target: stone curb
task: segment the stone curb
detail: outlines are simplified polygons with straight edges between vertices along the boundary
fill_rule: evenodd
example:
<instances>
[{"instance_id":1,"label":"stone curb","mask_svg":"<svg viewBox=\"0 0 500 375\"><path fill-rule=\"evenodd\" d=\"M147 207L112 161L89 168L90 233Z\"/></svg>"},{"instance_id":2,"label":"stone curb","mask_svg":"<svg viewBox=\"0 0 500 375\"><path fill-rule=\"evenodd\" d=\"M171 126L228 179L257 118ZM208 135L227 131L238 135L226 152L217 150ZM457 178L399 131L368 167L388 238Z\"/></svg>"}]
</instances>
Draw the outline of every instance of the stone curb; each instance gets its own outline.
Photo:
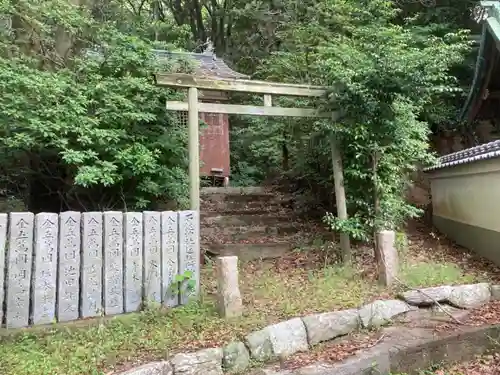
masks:
<instances>
[{"instance_id":1,"label":"stone curb","mask_svg":"<svg viewBox=\"0 0 500 375\"><path fill-rule=\"evenodd\" d=\"M252 375L376 375L403 374L419 374L434 364L447 365L455 363L468 361L493 349L498 349L498 341L500 337L500 325L469 328L439 336L430 329L414 329L397 327L397 330L385 329L384 333L387 337L380 343L369 349L359 353L342 362L333 364L321 362L305 366L295 370L276 371L263 369L252 372Z\"/></svg>"},{"instance_id":2,"label":"stone curb","mask_svg":"<svg viewBox=\"0 0 500 375\"><path fill-rule=\"evenodd\" d=\"M143 365L134 369L129 370L125 372L121 373L121 375L167 375L172 374L172 367L170 363L165 361L156 362Z\"/></svg>"},{"instance_id":3,"label":"stone curb","mask_svg":"<svg viewBox=\"0 0 500 375\"><path fill-rule=\"evenodd\" d=\"M306 351L321 342L328 341L364 328L381 327L391 322L394 318L432 305L434 301L450 304L456 308L467 309L480 306L492 300L500 299L500 285L492 285L484 283L466 285L435 287L421 289L423 293L412 291L402 293L397 300L378 300L358 308L310 315L299 318L295 318L271 325L247 335L243 342L231 342L223 348L204 349L191 353L180 353L167 361L151 363L129 370L120 375L223 375L223 371L242 372L249 368L251 360L263 362L279 358L285 358L295 353ZM356 374L364 373L358 368L374 364L373 359L379 359L381 373L392 371L391 358L396 358L398 352L391 351L389 348L401 349L399 344L403 342L400 337L398 342L392 342L390 347L376 346L383 352L373 354L371 350L351 360L358 365ZM410 343L425 343L434 338L427 333L422 337L412 331L408 339ZM304 369L304 372L263 372L262 374L281 374L313 375L322 373ZM325 374L332 370L332 365L328 365L329 369L324 373L326 364L317 364L318 370ZM354 374L354 372L346 372L340 368L333 373L341 375Z\"/></svg>"}]
</instances>

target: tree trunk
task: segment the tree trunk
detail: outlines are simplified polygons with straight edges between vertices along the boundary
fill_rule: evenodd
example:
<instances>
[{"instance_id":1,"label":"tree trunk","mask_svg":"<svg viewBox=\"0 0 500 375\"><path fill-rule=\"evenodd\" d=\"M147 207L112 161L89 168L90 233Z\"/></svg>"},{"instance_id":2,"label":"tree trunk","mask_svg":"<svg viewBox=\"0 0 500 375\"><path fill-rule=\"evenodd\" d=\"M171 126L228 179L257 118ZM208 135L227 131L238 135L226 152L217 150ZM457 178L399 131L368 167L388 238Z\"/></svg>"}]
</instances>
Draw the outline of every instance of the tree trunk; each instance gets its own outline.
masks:
<instances>
[{"instance_id":1,"label":"tree trunk","mask_svg":"<svg viewBox=\"0 0 500 375\"><path fill-rule=\"evenodd\" d=\"M58 57L64 64L71 57L74 52L73 50L74 44L74 36L67 30L62 26L58 26L56 31L55 42L55 50ZM70 4L76 7L80 7L84 0L69 0Z\"/></svg>"}]
</instances>

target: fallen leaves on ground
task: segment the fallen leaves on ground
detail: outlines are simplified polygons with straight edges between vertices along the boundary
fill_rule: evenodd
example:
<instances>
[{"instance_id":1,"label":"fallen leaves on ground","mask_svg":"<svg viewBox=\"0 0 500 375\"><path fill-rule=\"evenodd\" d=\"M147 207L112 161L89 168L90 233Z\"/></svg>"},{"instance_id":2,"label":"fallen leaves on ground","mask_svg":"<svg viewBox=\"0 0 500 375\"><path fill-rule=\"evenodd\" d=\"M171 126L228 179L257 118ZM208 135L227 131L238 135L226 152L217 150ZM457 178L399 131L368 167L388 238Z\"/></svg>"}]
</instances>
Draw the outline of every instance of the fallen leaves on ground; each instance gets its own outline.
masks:
<instances>
[{"instance_id":1,"label":"fallen leaves on ground","mask_svg":"<svg viewBox=\"0 0 500 375\"><path fill-rule=\"evenodd\" d=\"M489 303L477 308L471 310L466 319L460 321L463 324L451 323L444 323L437 326L435 328L436 331L440 331L455 330L460 329L471 326L478 326L500 324L500 301L491 301Z\"/></svg>"},{"instance_id":2,"label":"fallen leaves on ground","mask_svg":"<svg viewBox=\"0 0 500 375\"><path fill-rule=\"evenodd\" d=\"M492 302L473 310L464 324L477 326L489 324L500 324L500 301L492 301Z\"/></svg>"},{"instance_id":3,"label":"fallen leaves on ground","mask_svg":"<svg viewBox=\"0 0 500 375\"><path fill-rule=\"evenodd\" d=\"M443 235L439 234L435 228L430 227L419 221L411 221L408 225L407 232L411 250L411 254L414 259L428 262L433 261L438 261L452 263L458 266L465 273L475 274L478 277L483 277L495 283L500 283L500 268L492 262L478 255L472 251L464 248L452 242Z\"/></svg>"},{"instance_id":4,"label":"fallen leaves on ground","mask_svg":"<svg viewBox=\"0 0 500 375\"><path fill-rule=\"evenodd\" d=\"M309 352L298 353L280 362L280 364L274 366L275 369L292 370L319 362L328 363L333 363L341 361L355 354L361 350L370 348L377 344L380 340L381 336L380 332L370 332L368 333L357 333L349 335L337 340L320 344Z\"/></svg>"},{"instance_id":5,"label":"fallen leaves on ground","mask_svg":"<svg viewBox=\"0 0 500 375\"><path fill-rule=\"evenodd\" d=\"M425 374L442 375L496 375L500 374L500 353L495 353L491 354L483 355L477 357L477 359L467 362L444 368L426 372Z\"/></svg>"}]
</instances>

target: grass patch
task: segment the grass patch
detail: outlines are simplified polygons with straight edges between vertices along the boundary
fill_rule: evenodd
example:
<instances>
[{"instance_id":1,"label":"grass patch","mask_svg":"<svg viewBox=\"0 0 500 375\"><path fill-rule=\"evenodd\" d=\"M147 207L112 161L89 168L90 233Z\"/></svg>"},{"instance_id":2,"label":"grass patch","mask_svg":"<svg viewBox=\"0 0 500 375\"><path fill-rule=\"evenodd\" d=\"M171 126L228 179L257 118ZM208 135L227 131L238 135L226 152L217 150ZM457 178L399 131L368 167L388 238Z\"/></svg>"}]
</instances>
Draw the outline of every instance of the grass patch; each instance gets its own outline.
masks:
<instances>
[{"instance_id":1,"label":"grass patch","mask_svg":"<svg viewBox=\"0 0 500 375\"><path fill-rule=\"evenodd\" d=\"M400 275L401 279L410 287L426 287L442 285L464 284L477 282L478 280L476 275L464 273L462 269L453 263L439 262L435 263L431 262L424 262L410 263L406 262L401 265Z\"/></svg>"},{"instance_id":2,"label":"grass patch","mask_svg":"<svg viewBox=\"0 0 500 375\"><path fill-rule=\"evenodd\" d=\"M205 267L202 272L202 286L203 294L200 302L179 308L167 310L155 308L139 313L121 316L83 328L55 326L42 332L34 330L9 337L4 337L0 346L0 374L5 375L97 375L106 374L115 369L122 369L126 363L134 363L165 358L178 351L189 351L207 347L222 346L232 340L240 339L249 332L288 318L314 313L356 307L378 298L391 298L392 291L382 289L375 280L374 263L372 258L360 256L358 262L352 269L326 263L324 252L305 251L291 254L287 258L272 262L258 262L242 264L240 271L240 285L245 307L244 317L229 320L221 319L216 313L214 299L216 285L213 267ZM413 255L421 253L421 249L411 248L402 253L400 278L411 287L421 287L475 282L479 278L473 273L467 273L459 266L448 260L444 261ZM360 252L366 254L366 249Z\"/></svg>"},{"instance_id":3,"label":"grass patch","mask_svg":"<svg viewBox=\"0 0 500 375\"><path fill-rule=\"evenodd\" d=\"M169 310L153 309L139 313L120 316L109 321L89 328L54 328L41 333L25 333L4 340L0 346L0 373L4 375L45 374L43 375L104 374L104 367L109 370L131 359L138 360L142 358L165 358L171 349L191 346L196 347L217 345L226 340L235 338L240 330L245 328L244 321L232 322L221 320L216 313L212 302L203 302Z\"/></svg>"},{"instance_id":4,"label":"grass patch","mask_svg":"<svg viewBox=\"0 0 500 375\"><path fill-rule=\"evenodd\" d=\"M0 374L5 375L69 375L84 374L99 375L107 373L115 368L121 368L124 363L164 358L180 350L187 351L205 347L221 346L230 341L240 339L249 332L263 327L268 324L292 317L320 311L328 311L356 306L381 291L378 287L359 277L355 270L332 266L310 270L292 269L285 272L277 272L271 264L263 263L256 267L252 264L243 265L241 286L246 308L243 318L229 320L221 319L216 312L213 295L215 285L214 270L209 267L203 271L204 280L202 301L178 308L167 310L155 308L139 313L118 316L110 320L97 321L94 326L82 328L56 326L42 331L31 331L5 338L0 346Z\"/></svg>"},{"instance_id":5,"label":"grass patch","mask_svg":"<svg viewBox=\"0 0 500 375\"><path fill-rule=\"evenodd\" d=\"M276 320L309 313L336 310L356 306L380 293L382 289L377 285L369 280L361 278L357 270L338 266L326 266L319 269L302 270L298 269L290 269L286 273L277 272L270 267L265 267L254 274L252 279L242 283L242 289L247 307L251 313L259 315L268 319Z\"/></svg>"}]
</instances>

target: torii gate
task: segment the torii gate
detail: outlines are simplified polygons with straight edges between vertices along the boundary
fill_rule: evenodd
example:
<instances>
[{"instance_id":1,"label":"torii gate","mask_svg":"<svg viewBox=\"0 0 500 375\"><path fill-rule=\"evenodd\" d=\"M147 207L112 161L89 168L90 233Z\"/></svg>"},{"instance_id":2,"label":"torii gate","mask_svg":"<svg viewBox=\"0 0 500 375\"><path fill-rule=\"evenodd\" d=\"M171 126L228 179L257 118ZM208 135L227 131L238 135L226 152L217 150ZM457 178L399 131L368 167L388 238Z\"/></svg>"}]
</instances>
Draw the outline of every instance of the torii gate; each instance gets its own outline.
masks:
<instances>
[{"instance_id":1,"label":"torii gate","mask_svg":"<svg viewBox=\"0 0 500 375\"><path fill-rule=\"evenodd\" d=\"M328 87L294 84L289 84L241 79L210 78L178 73L170 74L155 74L156 84L165 87L188 88L188 102L166 101L166 110L188 111L189 147L189 169L190 209L200 211L200 171L199 148L199 112L226 114L238 114L243 115L330 118L336 121L340 116L338 112L330 113L321 113L315 108L296 108L274 107L272 103L272 96L322 97L327 93ZM221 103L199 103L198 98L198 89L209 91L237 92L263 94L263 106L241 105ZM341 154L333 134L331 140L332 162L338 219L344 220L348 218L347 214ZM340 234L340 243L342 253L350 258L350 242L348 234Z\"/></svg>"}]
</instances>

